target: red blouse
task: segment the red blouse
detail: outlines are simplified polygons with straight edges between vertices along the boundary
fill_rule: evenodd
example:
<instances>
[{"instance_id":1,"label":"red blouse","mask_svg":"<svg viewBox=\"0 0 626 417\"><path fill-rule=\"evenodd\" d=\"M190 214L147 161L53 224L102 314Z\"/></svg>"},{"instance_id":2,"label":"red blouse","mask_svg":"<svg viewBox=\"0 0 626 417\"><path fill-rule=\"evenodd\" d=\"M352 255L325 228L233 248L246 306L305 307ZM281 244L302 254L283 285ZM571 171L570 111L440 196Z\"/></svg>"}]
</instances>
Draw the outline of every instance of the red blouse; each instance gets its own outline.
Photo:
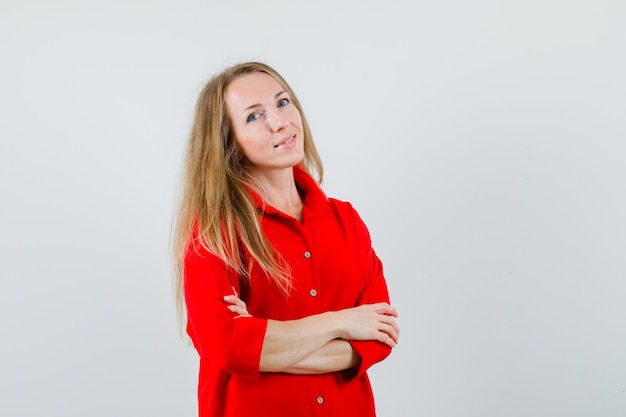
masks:
<instances>
[{"instance_id":1,"label":"red blouse","mask_svg":"<svg viewBox=\"0 0 626 417\"><path fill-rule=\"evenodd\" d=\"M304 198L303 223L269 206L265 206L258 195L254 195L259 209L264 210L261 221L263 230L270 242L282 255L290 266L293 278L293 288L289 298L260 271L259 265L253 265L250 281L243 281L218 258L204 250L188 250L185 262L185 293L188 316L187 330L200 356L199 387L199 417L299 416L355 416L364 417L375 416L374 401L366 369L390 355L391 348L377 341L350 341L351 345L363 360L357 368L341 372L313 375L259 372L260 355L268 319L291 320L328 311L342 309L375 302L390 302L381 263L371 246L369 232L357 213L349 203L327 198L312 178L297 166L294 170L296 183ZM245 302L252 317L234 319L223 300L223 296L233 294L232 285Z\"/></svg>"}]
</instances>

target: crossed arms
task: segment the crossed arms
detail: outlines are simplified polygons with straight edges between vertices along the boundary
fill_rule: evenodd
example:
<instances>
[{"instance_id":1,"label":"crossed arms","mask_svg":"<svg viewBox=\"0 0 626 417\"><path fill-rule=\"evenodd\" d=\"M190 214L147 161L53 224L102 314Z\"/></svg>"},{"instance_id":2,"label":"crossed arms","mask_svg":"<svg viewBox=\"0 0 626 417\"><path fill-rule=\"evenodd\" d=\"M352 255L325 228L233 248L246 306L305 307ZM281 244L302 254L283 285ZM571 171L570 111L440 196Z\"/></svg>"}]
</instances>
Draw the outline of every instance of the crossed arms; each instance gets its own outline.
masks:
<instances>
[{"instance_id":1,"label":"crossed arms","mask_svg":"<svg viewBox=\"0 0 626 417\"><path fill-rule=\"evenodd\" d=\"M346 370L357 366L361 360L360 355L354 350L349 341L377 341L391 348L397 345L399 334L399 328L395 320L398 314L395 308L386 303L374 303L337 311L331 311L294 320L286 321L268 320L260 357L259 372L282 372L298 374L315 374ZM233 320L251 317L244 302L235 295L229 295L224 297L228 309L234 313Z\"/></svg>"}]
</instances>

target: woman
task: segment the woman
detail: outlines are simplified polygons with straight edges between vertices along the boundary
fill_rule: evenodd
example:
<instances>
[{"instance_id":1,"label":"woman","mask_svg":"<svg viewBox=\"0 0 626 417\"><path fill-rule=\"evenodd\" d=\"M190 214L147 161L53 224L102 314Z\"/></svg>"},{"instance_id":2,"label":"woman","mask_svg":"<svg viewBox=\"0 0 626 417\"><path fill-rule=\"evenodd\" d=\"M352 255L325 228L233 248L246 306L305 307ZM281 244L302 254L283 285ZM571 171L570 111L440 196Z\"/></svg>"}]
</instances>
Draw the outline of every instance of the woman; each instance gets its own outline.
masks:
<instances>
[{"instance_id":1,"label":"woman","mask_svg":"<svg viewBox=\"0 0 626 417\"><path fill-rule=\"evenodd\" d=\"M183 193L177 219L175 242L179 312L187 314L187 331L200 356L199 395L199 416L375 416L374 403L366 369L387 357L398 340L397 313L389 301L381 264L372 249L368 230L350 204L326 197L320 188L322 165L301 108L291 88L277 72L265 64L251 62L234 66L211 78L199 97L187 151ZM312 170L318 173L319 183L311 177Z\"/></svg>"}]
</instances>

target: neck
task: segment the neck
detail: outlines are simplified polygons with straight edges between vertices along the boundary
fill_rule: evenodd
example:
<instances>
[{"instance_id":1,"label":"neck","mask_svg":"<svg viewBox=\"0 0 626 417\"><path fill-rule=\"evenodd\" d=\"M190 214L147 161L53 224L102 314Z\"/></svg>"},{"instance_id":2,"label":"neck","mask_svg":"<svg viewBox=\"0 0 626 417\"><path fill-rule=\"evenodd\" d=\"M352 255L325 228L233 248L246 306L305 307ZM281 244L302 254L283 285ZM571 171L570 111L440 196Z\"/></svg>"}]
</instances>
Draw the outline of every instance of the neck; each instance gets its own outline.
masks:
<instances>
[{"instance_id":1,"label":"neck","mask_svg":"<svg viewBox=\"0 0 626 417\"><path fill-rule=\"evenodd\" d=\"M276 170L253 170L251 173L252 177L260 184L261 188L259 191L261 195L269 205L301 221L301 214L303 203L296 186L292 167L291 168Z\"/></svg>"}]
</instances>

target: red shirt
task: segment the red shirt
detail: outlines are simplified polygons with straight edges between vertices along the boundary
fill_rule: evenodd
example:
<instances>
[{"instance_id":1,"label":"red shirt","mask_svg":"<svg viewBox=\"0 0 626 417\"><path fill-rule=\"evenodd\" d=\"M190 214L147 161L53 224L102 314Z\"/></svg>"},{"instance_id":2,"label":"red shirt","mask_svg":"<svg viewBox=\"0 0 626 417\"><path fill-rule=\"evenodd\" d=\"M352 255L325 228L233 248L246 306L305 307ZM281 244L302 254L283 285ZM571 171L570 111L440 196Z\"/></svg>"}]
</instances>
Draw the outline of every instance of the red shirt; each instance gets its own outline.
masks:
<instances>
[{"instance_id":1,"label":"red shirt","mask_svg":"<svg viewBox=\"0 0 626 417\"><path fill-rule=\"evenodd\" d=\"M249 282L239 279L237 273L225 267L223 261L204 250L188 250L185 262L185 294L188 313L187 330L200 356L200 365L198 395L200 417L299 416L366 417L375 416L374 401L366 369L390 355L391 348L377 341L350 341L352 346L363 359L358 368L340 372L312 375L259 372L260 355L268 319L291 320L328 311L343 309L374 302L390 302L381 263L371 246L369 232L357 213L349 203L327 198L312 178L297 166L294 170L296 183L304 198L302 224L295 219L263 203L259 195L253 195L262 214L261 221L263 230L271 244L280 252L290 266L293 278L293 287L289 298L254 265ZM234 319L223 300L223 296L233 294L232 285L246 303L251 317Z\"/></svg>"}]
</instances>

